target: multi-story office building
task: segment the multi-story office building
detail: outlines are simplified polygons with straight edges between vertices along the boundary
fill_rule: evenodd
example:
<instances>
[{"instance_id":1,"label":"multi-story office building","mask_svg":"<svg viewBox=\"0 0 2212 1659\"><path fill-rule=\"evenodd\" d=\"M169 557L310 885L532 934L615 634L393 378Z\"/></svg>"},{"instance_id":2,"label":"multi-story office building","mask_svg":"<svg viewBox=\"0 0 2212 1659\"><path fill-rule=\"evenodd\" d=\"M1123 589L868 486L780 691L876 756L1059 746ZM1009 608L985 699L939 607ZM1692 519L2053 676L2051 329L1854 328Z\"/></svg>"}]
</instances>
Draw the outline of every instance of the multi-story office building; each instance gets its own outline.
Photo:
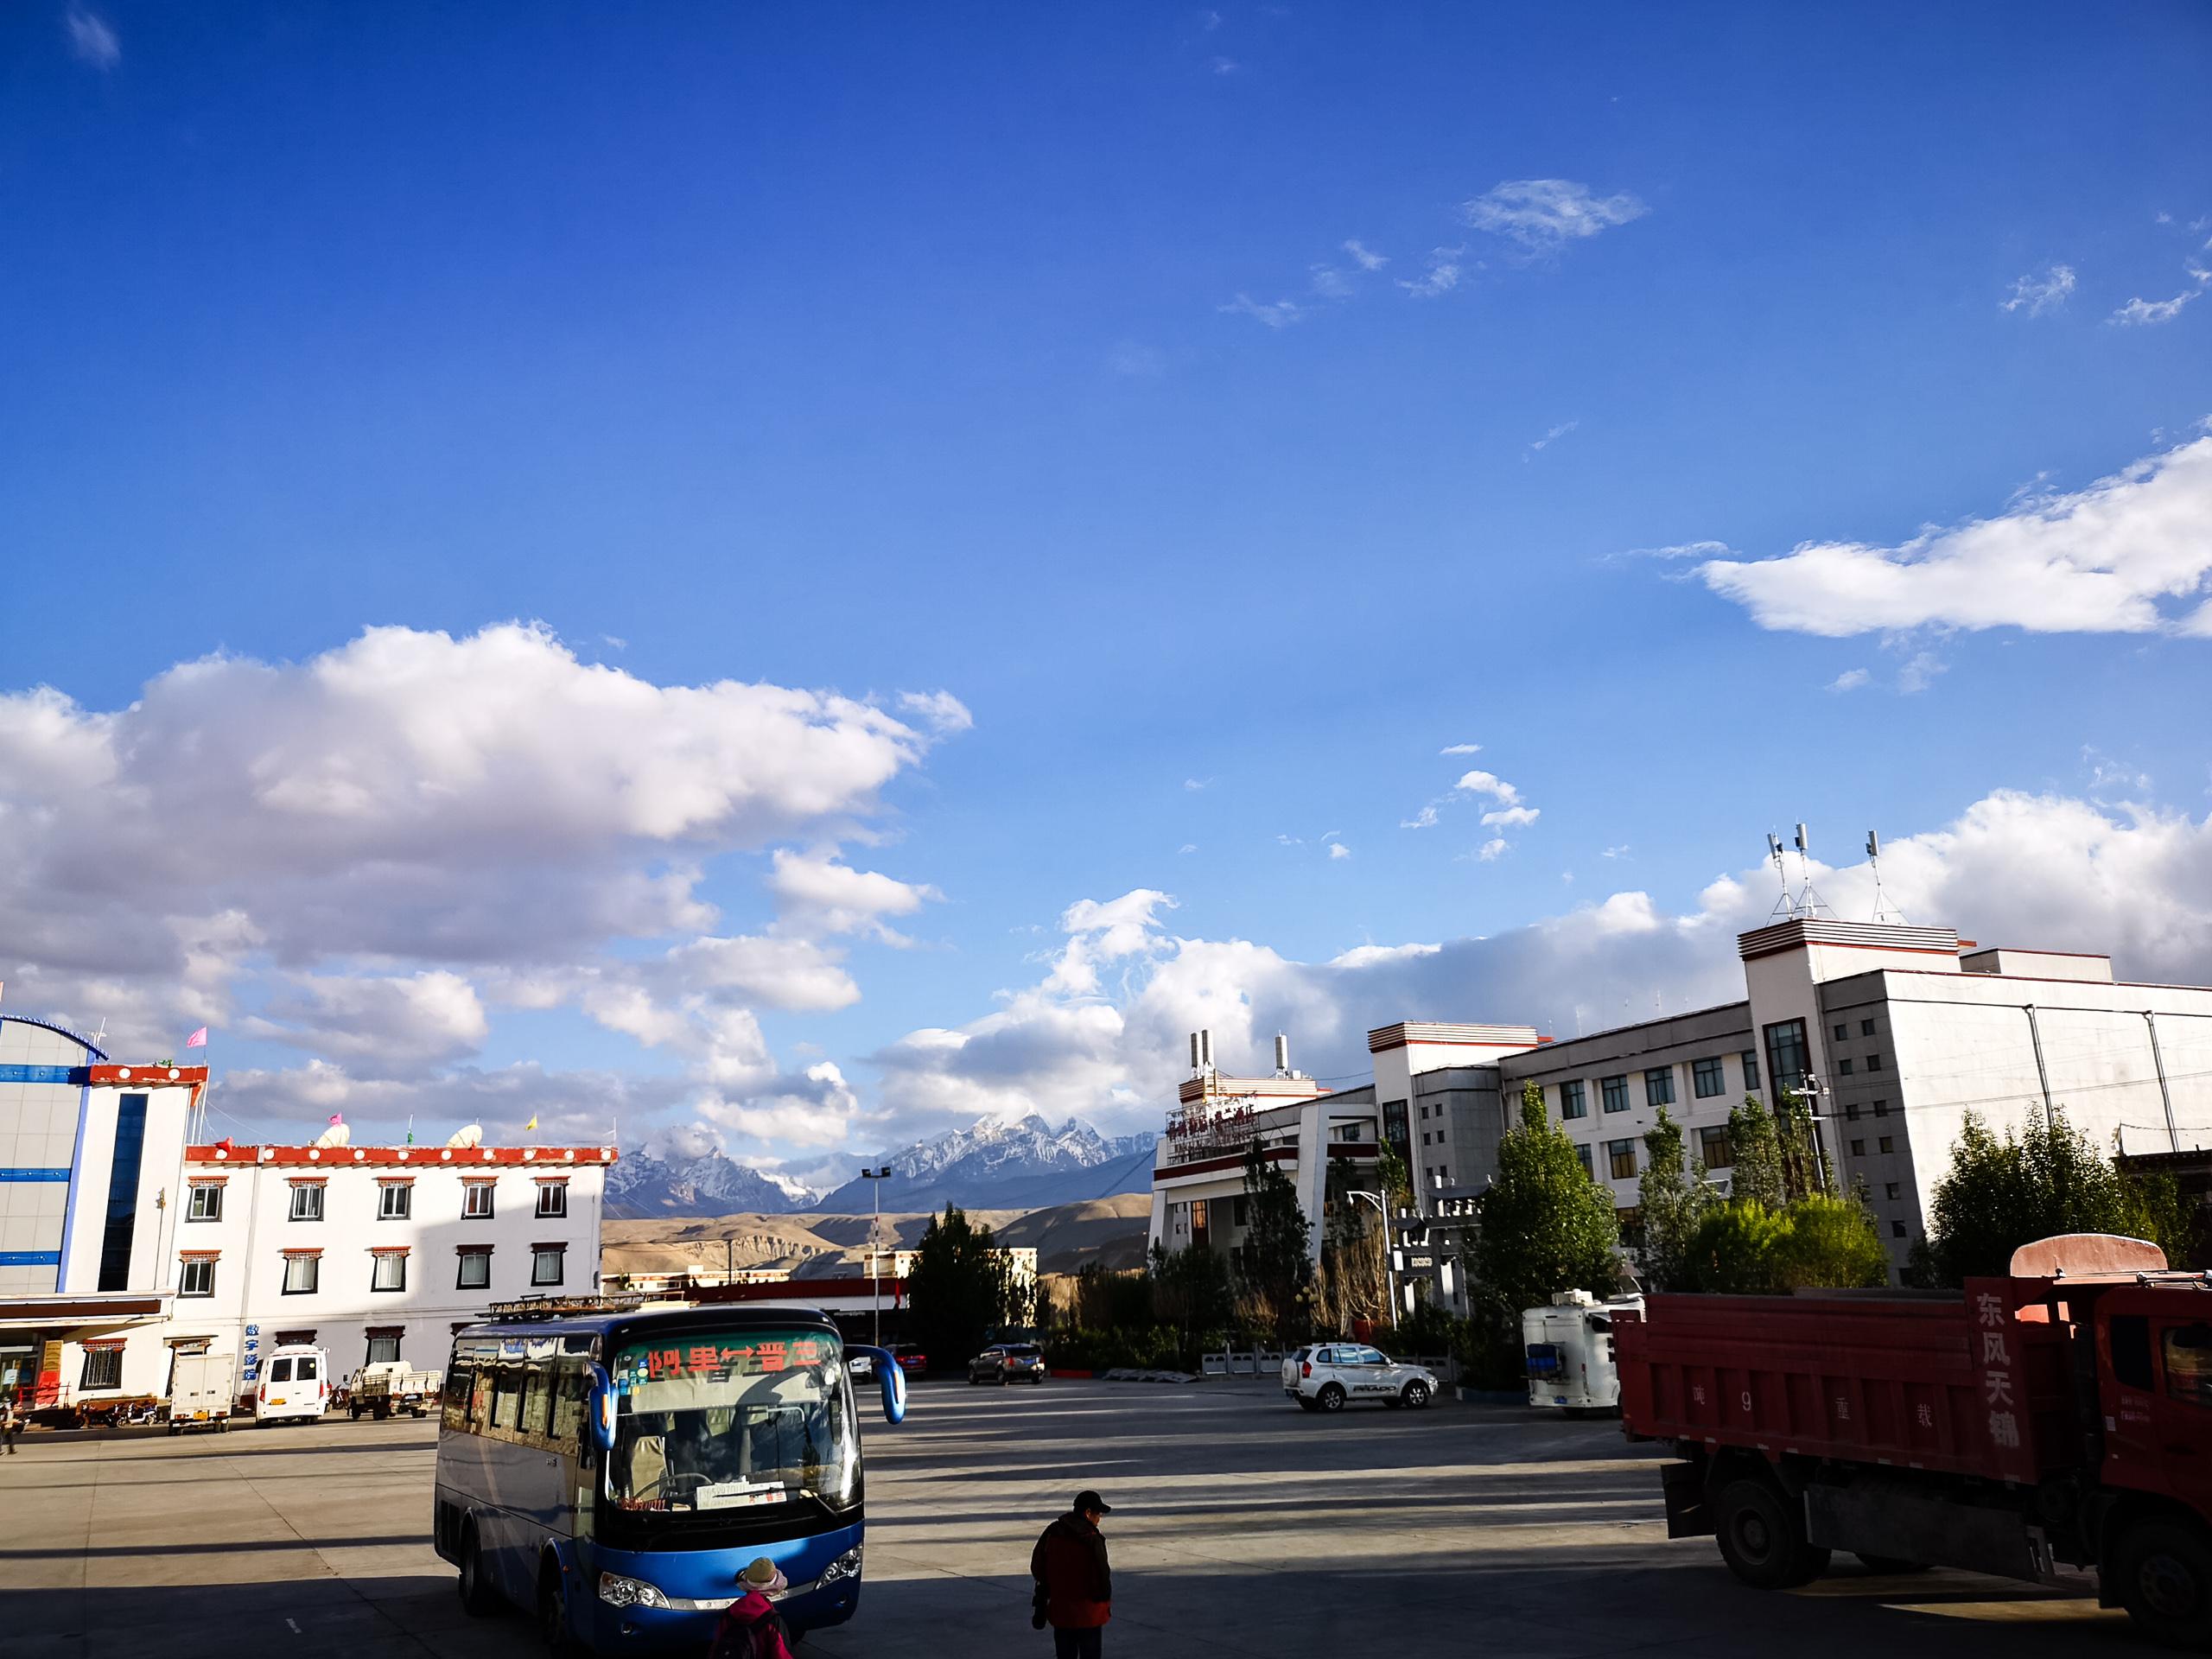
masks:
<instances>
[{"instance_id":1,"label":"multi-story office building","mask_svg":"<svg viewBox=\"0 0 2212 1659\"><path fill-rule=\"evenodd\" d=\"M1748 1095L1770 1103L1777 1086L1802 1094L1814 1109L1821 1156L1841 1185L1864 1191L1897 1268L1904 1265L1968 1111L1999 1129L2021 1121L2030 1105L2060 1110L2098 1144L2141 1154L2212 1149L2212 988L2118 982L2107 957L1978 947L1948 929L1847 922L1800 914L1739 936L1745 999L1565 1040L1540 1039L1532 1028L1403 1023L1370 1033L1376 1080L1361 1090L1306 1100L1300 1112L1319 1122L1368 1111L1410 1170L1420 1209L1443 1220L1459 1220L1494 1174L1498 1139L1516 1119L1523 1086L1533 1082L1590 1171L1631 1218L1648 1152L1643 1141L1662 1108L1684 1128L1688 1150L1724 1187L1732 1164L1727 1118ZM1209 1134L1209 1216L1241 1192L1236 1122L1206 1106L1244 1102L1251 1079L1187 1082L1177 1121L1183 1146ZM1177 1174L1177 1141L1169 1139L1156 1169L1154 1236L1173 1247L1202 1235L1176 1230L1164 1194L1195 1185ZM1277 1138L1304 1131L1302 1122L1268 1127Z\"/></svg>"},{"instance_id":2,"label":"multi-story office building","mask_svg":"<svg viewBox=\"0 0 2212 1659\"><path fill-rule=\"evenodd\" d=\"M135 1353L164 1315L172 1292L171 1253L179 1217L180 1169L190 1115L207 1078L205 1067L118 1063L92 1041L52 1021L0 1015L0 1389L34 1408L155 1393L164 1382L159 1345Z\"/></svg>"}]
</instances>

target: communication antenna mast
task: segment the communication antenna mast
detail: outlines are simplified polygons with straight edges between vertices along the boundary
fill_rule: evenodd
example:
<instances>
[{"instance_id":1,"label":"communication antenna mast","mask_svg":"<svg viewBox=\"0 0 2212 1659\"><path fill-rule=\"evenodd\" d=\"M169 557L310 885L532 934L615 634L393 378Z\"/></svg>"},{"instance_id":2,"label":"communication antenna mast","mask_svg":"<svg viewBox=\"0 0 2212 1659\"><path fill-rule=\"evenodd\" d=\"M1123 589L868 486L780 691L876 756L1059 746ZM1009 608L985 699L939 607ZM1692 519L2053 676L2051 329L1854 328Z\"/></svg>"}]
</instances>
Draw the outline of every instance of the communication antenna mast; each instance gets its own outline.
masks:
<instances>
[{"instance_id":1,"label":"communication antenna mast","mask_svg":"<svg viewBox=\"0 0 2212 1659\"><path fill-rule=\"evenodd\" d=\"M1810 878L1808 831L1803 822L1796 825L1795 846L1800 859L1802 887L1796 901L1798 914L1807 918L1815 917L1825 912L1832 916L1833 912L1813 887Z\"/></svg>"},{"instance_id":2,"label":"communication antenna mast","mask_svg":"<svg viewBox=\"0 0 2212 1659\"><path fill-rule=\"evenodd\" d=\"M1889 906L1882 887L1879 868L1880 845L1878 833L1871 828L1867 833L1866 849L1874 879L1874 903L1872 920L1878 924L1905 925L1906 918L1901 911L1892 911Z\"/></svg>"},{"instance_id":3,"label":"communication antenna mast","mask_svg":"<svg viewBox=\"0 0 2212 1659\"><path fill-rule=\"evenodd\" d=\"M1794 918L1797 913L1796 903L1790 893L1786 871L1784 868L1783 846L1777 836L1770 830L1767 837L1770 859L1776 869L1781 889L1781 896L1770 916L1784 919Z\"/></svg>"}]
</instances>

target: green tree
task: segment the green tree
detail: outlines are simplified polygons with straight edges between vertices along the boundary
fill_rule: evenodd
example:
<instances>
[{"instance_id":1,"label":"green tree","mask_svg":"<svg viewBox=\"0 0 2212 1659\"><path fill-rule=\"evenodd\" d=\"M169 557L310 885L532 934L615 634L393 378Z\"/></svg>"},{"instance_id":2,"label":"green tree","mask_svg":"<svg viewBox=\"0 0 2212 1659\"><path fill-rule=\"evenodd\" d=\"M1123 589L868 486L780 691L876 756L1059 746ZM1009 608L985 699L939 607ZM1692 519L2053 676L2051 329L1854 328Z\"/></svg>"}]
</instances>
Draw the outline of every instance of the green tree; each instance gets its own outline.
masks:
<instances>
[{"instance_id":1,"label":"green tree","mask_svg":"<svg viewBox=\"0 0 2212 1659\"><path fill-rule=\"evenodd\" d=\"M1156 1322L1174 1327L1185 1350L1196 1347L1198 1335L1228 1327L1235 1319L1235 1297L1227 1258L1207 1245L1194 1243L1173 1252L1155 1243L1148 1262L1147 1274L1152 1287L1152 1316Z\"/></svg>"},{"instance_id":2,"label":"green tree","mask_svg":"<svg viewBox=\"0 0 2212 1659\"><path fill-rule=\"evenodd\" d=\"M1977 1114L1967 1113L1948 1172L1930 1196L1929 1236L1915 1251L1913 1276L1923 1284L1956 1286L1967 1276L2004 1274L2017 1248L2045 1237L2073 1232L2111 1232L2152 1237L2178 1263L2195 1255L2187 1211L2168 1178L2128 1178L2058 1110L2031 1106L2023 1122L1997 1135Z\"/></svg>"},{"instance_id":3,"label":"green tree","mask_svg":"<svg viewBox=\"0 0 2212 1659\"><path fill-rule=\"evenodd\" d=\"M1732 1199L1751 1201L1771 1210L1785 1202L1783 1162L1775 1119L1758 1096L1747 1095L1740 1104L1731 1111L1728 1132L1733 1157L1730 1192Z\"/></svg>"},{"instance_id":4,"label":"green tree","mask_svg":"<svg viewBox=\"0 0 2212 1659\"><path fill-rule=\"evenodd\" d=\"M1517 1334L1521 1311L1547 1303L1553 1294L1575 1287L1608 1294L1619 1281L1618 1225L1611 1197L1585 1171L1570 1139L1548 1118L1541 1087L1532 1080L1524 1085L1520 1123L1501 1140L1496 1177L1480 1201L1478 1236L1473 1254L1474 1290L1494 1327Z\"/></svg>"},{"instance_id":5,"label":"green tree","mask_svg":"<svg viewBox=\"0 0 2212 1659\"><path fill-rule=\"evenodd\" d=\"M941 1217L933 1216L918 1241L906 1288L911 1317L932 1368L961 1365L983 1345L992 1331L1005 1325L1027 1323L1030 1299L1014 1275L1009 1259L997 1250L990 1228L971 1224L961 1210L949 1204Z\"/></svg>"},{"instance_id":6,"label":"green tree","mask_svg":"<svg viewBox=\"0 0 2212 1659\"><path fill-rule=\"evenodd\" d=\"M1279 1340L1289 1340L1300 1333L1308 1315L1308 1298L1312 1284L1311 1226L1298 1200L1294 1183L1274 1161L1266 1158L1256 1139L1247 1149L1244 1173L1249 1222L1243 1243L1238 1281L1255 1316L1266 1323Z\"/></svg>"},{"instance_id":7,"label":"green tree","mask_svg":"<svg viewBox=\"0 0 2212 1659\"><path fill-rule=\"evenodd\" d=\"M1648 1289L1677 1289L1685 1282L1688 1252L1700 1222L1716 1200L1701 1160L1686 1159L1683 1129L1661 1105L1654 1128L1643 1136L1649 1157L1639 1182L1638 1207L1644 1240L1640 1256Z\"/></svg>"},{"instance_id":8,"label":"green tree","mask_svg":"<svg viewBox=\"0 0 2212 1659\"><path fill-rule=\"evenodd\" d=\"M1700 1220L1685 1253L1682 1288L1717 1294L1783 1294L1798 1288L1871 1287L1887 1282L1890 1262L1872 1217L1858 1200L1814 1193L1774 1210L1756 1199L1738 1198L1713 1207Z\"/></svg>"}]
</instances>

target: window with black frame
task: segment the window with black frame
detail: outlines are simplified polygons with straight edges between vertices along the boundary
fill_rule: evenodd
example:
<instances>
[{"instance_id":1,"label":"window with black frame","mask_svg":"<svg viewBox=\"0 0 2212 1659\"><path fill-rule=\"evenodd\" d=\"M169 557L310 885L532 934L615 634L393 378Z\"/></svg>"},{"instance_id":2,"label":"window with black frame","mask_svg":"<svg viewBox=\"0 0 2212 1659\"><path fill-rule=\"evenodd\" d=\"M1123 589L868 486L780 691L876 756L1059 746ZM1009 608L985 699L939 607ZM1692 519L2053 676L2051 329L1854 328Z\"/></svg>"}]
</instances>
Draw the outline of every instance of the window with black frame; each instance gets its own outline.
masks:
<instances>
[{"instance_id":1,"label":"window with black frame","mask_svg":"<svg viewBox=\"0 0 2212 1659\"><path fill-rule=\"evenodd\" d=\"M1778 1090L1802 1090L1810 1071L1810 1059L1804 1020L1796 1019L1768 1024L1764 1029L1769 1072Z\"/></svg>"}]
</instances>

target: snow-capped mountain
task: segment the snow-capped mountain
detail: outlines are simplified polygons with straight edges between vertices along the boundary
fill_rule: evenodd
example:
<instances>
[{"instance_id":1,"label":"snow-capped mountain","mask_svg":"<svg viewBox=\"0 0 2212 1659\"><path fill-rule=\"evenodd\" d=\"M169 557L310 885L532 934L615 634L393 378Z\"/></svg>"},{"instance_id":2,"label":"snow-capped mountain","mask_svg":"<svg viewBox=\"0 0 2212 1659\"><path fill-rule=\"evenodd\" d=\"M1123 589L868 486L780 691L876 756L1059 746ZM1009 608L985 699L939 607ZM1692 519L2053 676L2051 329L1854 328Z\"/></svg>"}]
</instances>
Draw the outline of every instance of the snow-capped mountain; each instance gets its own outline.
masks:
<instances>
[{"instance_id":1,"label":"snow-capped mountain","mask_svg":"<svg viewBox=\"0 0 2212 1659\"><path fill-rule=\"evenodd\" d=\"M1148 1191L1155 1135L1147 1133L1109 1139L1079 1119L1071 1118L1057 1128L1034 1113L1014 1124L989 1119L885 1154L878 1161L895 1173L881 1183L881 1208L911 1211L953 1204L976 1208L1025 1208L1061 1204L1127 1192ZM815 1209L829 1213L866 1214L876 1202L872 1183L856 1178L816 1202Z\"/></svg>"},{"instance_id":2,"label":"snow-capped mountain","mask_svg":"<svg viewBox=\"0 0 2212 1659\"><path fill-rule=\"evenodd\" d=\"M661 1216L717 1216L743 1212L784 1213L816 1209L818 1193L787 1178L735 1163L717 1148L690 1156L624 1152L609 1171L606 1185L607 1214L618 1218L643 1218Z\"/></svg>"},{"instance_id":3,"label":"snow-capped mountain","mask_svg":"<svg viewBox=\"0 0 2212 1659\"><path fill-rule=\"evenodd\" d=\"M1154 1135L1104 1137L1089 1124L1072 1117L1057 1128L1033 1114L1014 1124L989 1119L881 1155L872 1162L896 1172L880 1184L882 1210L911 1212L955 1204L974 1209L1032 1209L1149 1189ZM653 1149L624 1153L609 1172L606 1190L607 1214L616 1218L767 1213L868 1214L878 1198L870 1182L853 1177L825 1195L789 1173L756 1170L732 1160L701 1136L677 1130L653 1142ZM809 1168L804 1174L845 1173L857 1166L849 1160Z\"/></svg>"}]
</instances>

